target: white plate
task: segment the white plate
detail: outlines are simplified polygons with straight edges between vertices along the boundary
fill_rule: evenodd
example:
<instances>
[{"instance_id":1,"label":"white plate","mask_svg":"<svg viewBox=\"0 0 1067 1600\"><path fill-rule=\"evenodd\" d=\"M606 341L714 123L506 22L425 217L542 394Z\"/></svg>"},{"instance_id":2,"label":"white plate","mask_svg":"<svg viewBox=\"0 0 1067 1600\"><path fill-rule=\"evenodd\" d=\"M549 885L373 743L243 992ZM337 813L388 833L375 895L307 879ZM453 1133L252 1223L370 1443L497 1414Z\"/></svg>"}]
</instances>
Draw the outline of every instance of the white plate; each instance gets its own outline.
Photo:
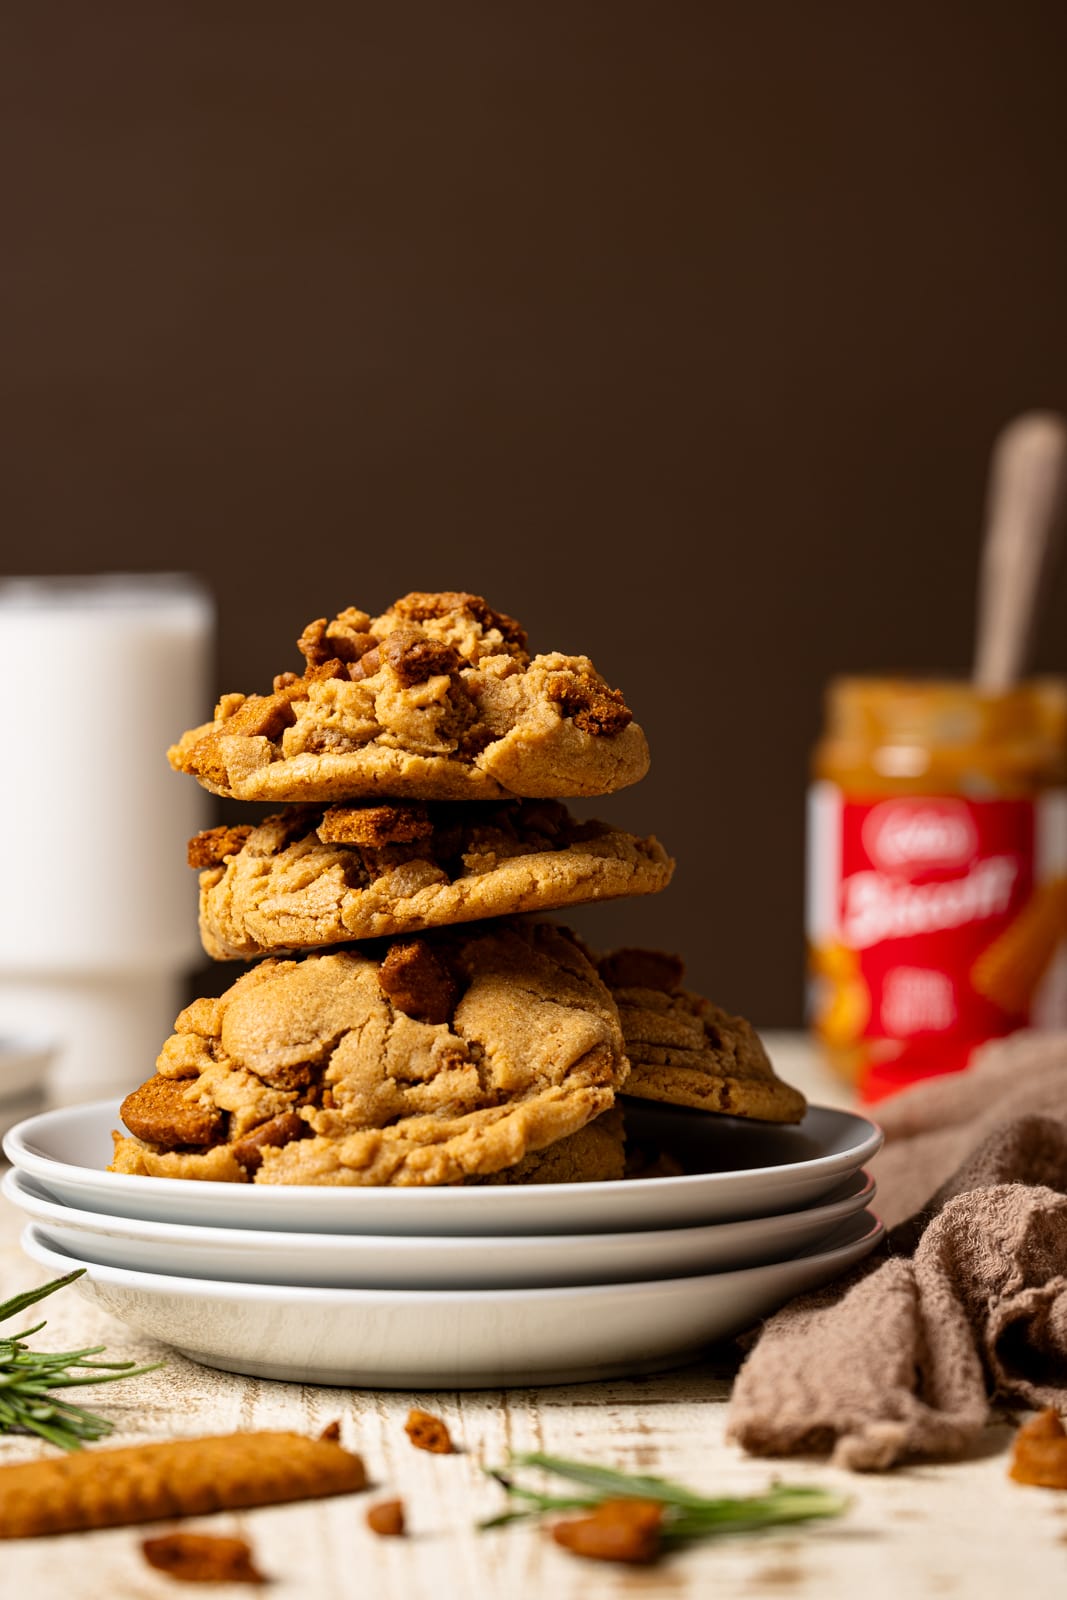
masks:
<instances>
[{"instance_id":1,"label":"white plate","mask_svg":"<svg viewBox=\"0 0 1067 1600\"><path fill-rule=\"evenodd\" d=\"M289 1288L178 1278L89 1264L78 1286L91 1300L142 1332L176 1346L180 1352L210 1367L272 1379L350 1387L457 1389L584 1381L660 1370L695 1358L705 1345L739 1333L801 1291L823 1285L872 1250L885 1231L876 1217L865 1211L842 1224L830 1246L789 1261L715 1274L628 1284L486 1291L437 1291ZM27 1255L58 1274L83 1263L74 1255L47 1247L34 1224L21 1237Z\"/></svg>"},{"instance_id":2,"label":"white plate","mask_svg":"<svg viewBox=\"0 0 1067 1600\"><path fill-rule=\"evenodd\" d=\"M876 1185L864 1172L845 1180L828 1203L771 1218L666 1230L603 1234L426 1237L373 1235L301 1234L192 1226L119 1218L74 1209L49 1201L27 1175L10 1170L1 1185L4 1195L38 1223L37 1237L49 1247L69 1250L84 1260L125 1269L237 1282L329 1288L477 1289L608 1283L698 1274L789 1258L825 1239L845 1220L871 1203Z\"/></svg>"},{"instance_id":3,"label":"white plate","mask_svg":"<svg viewBox=\"0 0 1067 1600\"><path fill-rule=\"evenodd\" d=\"M825 1196L868 1161L882 1144L881 1131L861 1115L811 1106L803 1122L794 1127L757 1123L628 1101L628 1127L636 1139L661 1141L679 1152L689 1176L567 1185L418 1188L244 1185L108 1173L112 1129L120 1126L117 1100L49 1111L21 1124L6 1135L2 1148L13 1165L33 1178L48 1197L87 1210L156 1221L307 1232L441 1235L592 1232L656 1229L777 1214L796 1210Z\"/></svg>"}]
</instances>

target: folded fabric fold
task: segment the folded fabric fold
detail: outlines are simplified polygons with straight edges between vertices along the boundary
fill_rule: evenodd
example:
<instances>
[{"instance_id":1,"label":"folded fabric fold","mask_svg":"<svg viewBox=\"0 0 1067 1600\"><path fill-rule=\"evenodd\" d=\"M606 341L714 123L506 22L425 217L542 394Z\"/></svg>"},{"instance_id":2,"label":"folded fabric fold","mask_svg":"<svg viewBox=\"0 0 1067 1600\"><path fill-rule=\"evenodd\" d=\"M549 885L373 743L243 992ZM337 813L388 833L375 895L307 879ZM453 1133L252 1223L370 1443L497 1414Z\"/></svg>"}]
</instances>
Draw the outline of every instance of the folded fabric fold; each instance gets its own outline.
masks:
<instances>
[{"instance_id":1,"label":"folded fabric fold","mask_svg":"<svg viewBox=\"0 0 1067 1600\"><path fill-rule=\"evenodd\" d=\"M737 1379L731 1406L730 1435L753 1453L770 1455L831 1451L835 1463L858 1470L881 1470L909 1458L960 1455L979 1434L995 1401L1067 1409L1067 1037L1022 1035L982 1051L973 1069L959 1078L923 1084L899 1097L885 1119L890 1142L877 1174L887 1213L897 1222L882 1254L815 1294L797 1299L769 1320Z\"/></svg>"}]
</instances>

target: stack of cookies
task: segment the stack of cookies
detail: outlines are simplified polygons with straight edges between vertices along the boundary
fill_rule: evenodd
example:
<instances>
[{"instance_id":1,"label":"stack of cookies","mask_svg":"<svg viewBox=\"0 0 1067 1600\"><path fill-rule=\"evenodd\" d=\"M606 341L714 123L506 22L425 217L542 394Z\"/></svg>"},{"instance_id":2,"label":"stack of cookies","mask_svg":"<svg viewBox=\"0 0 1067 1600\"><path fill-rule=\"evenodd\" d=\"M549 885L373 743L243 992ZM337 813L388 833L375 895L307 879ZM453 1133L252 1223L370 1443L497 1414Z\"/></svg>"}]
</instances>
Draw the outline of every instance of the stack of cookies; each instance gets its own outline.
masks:
<instances>
[{"instance_id":1,"label":"stack of cookies","mask_svg":"<svg viewBox=\"0 0 1067 1600\"><path fill-rule=\"evenodd\" d=\"M254 962L219 999L198 999L180 1015L150 1080L126 1098L121 1113L131 1136L116 1134L113 1172L266 1184L421 1185L566 1182L622 1178L625 1159L620 1094L777 1121L800 1120L804 1098L777 1079L752 1028L683 988L680 962L652 951L618 951L599 960L566 928L531 915L595 900L657 892L669 883L674 865L657 841L570 815L560 797L604 795L641 779L648 767L647 741L623 699L583 656L529 654L524 629L473 594L409 593L376 618L353 608L310 624L299 640L305 671L280 673L269 695L225 694L212 722L187 732L170 752L171 764L217 794L281 806L264 821L212 829L190 841L190 863L200 871L200 927L205 948L215 960Z\"/></svg>"}]
</instances>

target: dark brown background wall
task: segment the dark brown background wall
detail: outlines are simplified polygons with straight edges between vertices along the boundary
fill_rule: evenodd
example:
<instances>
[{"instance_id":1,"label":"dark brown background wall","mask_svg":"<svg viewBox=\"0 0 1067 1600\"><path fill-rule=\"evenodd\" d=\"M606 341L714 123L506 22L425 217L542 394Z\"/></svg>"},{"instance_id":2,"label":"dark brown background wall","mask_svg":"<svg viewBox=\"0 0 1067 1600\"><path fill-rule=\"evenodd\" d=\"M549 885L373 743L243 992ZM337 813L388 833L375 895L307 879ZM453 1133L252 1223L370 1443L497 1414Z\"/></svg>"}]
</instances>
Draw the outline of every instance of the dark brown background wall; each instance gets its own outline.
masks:
<instances>
[{"instance_id":1,"label":"dark brown background wall","mask_svg":"<svg viewBox=\"0 0 1067 1600\"><path fill-rule=\"evenodd\" d=\"M1067 404L1067 113L1062 81L1067 12L1059 0L871 6L583 3L346 5L43 3L7 8L0 26L3 205L0 420L3 568L10 572L189 567L210 576L222 607L220 686L264 688L306 620L351 602L375 610L409 587L470 587L527 621L537 647L587 651L626 692L652 740L653 774L600 809L667 842L680 859L676 883L659 901L596 909L582 919L590 936L684 947L697 983L766 1023L797 1020L801 994L802 788L824 680L833 670L966 669L985 456L994 431L1018 408ZM1067 668L1063 628L1048 627L1042 665ZM1062 619L1067 582L1061 573L1051 608Z\"/></svg>"}]
</instances>

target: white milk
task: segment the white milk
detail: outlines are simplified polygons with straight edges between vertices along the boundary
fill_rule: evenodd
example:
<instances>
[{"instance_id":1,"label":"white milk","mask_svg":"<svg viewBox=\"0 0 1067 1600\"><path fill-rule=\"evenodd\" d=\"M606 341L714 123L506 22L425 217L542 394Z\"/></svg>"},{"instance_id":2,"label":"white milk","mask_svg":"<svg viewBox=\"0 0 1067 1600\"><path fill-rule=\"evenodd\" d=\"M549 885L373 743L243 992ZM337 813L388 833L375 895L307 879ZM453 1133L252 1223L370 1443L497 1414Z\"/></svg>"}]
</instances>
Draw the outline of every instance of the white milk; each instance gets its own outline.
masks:
<instances>
[{"instance_id":1,"label":"white milk","mask_svg":"<svg viewBox=\"0 0 1067 1600\"><path fill-rule=\"evenodd\" d=\"M171 771L164 751L180 733L210 716L214 608L210 597L191 579L167 575L115 575L90 578L10 580L0 584L0 681L5 685L0 766L0 837L3 841L3 877L0 889L0 1016L49 1032L47 986L68 983L84 997L86 980L100 979L101 1019L110 994L125 1014L142 1010L129 984L142 975L145 1005L172 987L171 980L199 960L196 875L185 864L185 842L207 822L207 798L194 781ZM57 988L55 1029L72 1013ZM148 1075L155 1056L134 1068L132 1082ZM157 1049L174 1019L161 1014ZM108 1037L119 1039L105 1028L95 1047L106 1052Z\"/></svg>"}]
</instances>

